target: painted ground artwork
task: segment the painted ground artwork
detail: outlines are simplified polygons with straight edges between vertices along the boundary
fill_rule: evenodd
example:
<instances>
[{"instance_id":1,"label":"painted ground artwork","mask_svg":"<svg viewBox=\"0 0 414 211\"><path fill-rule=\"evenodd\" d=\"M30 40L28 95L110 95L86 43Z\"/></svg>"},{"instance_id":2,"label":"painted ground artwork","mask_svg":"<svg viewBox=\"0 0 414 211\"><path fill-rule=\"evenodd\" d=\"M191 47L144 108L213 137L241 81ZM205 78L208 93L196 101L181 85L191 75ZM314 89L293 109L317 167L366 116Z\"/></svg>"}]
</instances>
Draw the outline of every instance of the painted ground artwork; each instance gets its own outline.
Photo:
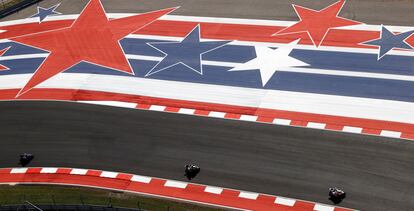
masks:
<instances>
[{"instance_id":1,"label":"painted ground artwork","mask_svg":"<svg viewBox=\"0 0 414 211\"><path fill-rule=\"evenodd\" d=\"M83 101L162 111L299 126L410 139L414 138L414 27L370 25L338 16L346 1L339 1L320 10L292 5L300 21L256 20L168 15L180 7L165 8L140 14L107 14L99 0L91 0L79 15L59 15L59 4L49 8L38 8L38 13L29 18L0 23L0 100L60 100Z\"/></svg>"}]
</instances>

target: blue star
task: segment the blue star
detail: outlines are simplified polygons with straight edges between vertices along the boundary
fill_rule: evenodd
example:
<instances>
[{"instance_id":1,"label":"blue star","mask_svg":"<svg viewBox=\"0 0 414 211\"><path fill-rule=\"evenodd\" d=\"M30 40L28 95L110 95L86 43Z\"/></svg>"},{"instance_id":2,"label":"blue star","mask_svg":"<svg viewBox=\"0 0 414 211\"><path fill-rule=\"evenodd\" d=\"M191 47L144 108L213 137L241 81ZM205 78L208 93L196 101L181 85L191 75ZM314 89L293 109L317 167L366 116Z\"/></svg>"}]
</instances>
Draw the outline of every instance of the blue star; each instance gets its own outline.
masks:
<instances>
[{"instance_id":1,"label":"blue star","mask_svg":"<svg viewBox=\"0 0 414 211\"><path fill-rule=\"evenodd\" d=\"M382 27L381 34L379 39L372 40L367 42L365 42L362 44L379 46L379 50L378 59L379 60L386 54L390 51L395 48L403 49L407 49L409 50L413 49L405 40L409 37L414 33L414 30L405 32L399 34L395 34L387 29L383 26Z\"/></svg>"},{"instance_id":2,"label":"blue star","mask_svg":"<svg viewBox=\"0 0 414 211\"><path fill-rule=\"evenodd\" d=\"M160 72L176 65L181 64L190 69L202 75L203 74L202 63L201 65L202 55L219 48L230 42L231 41L216 41L200 42L200 28L198 24L181 42L146 43L165 55L166 56L145 75L146 77L156 73Z\"/></svg>"},{"instance_id":3,"label":"blue star","mask_svg":"<svg viewBox=\"0 0 414 211\"><path fill-rule=\"evenodd\" d=\"M46 9L46 8L41 7L37 7L38 13L33 15L33 16L30 17L39 17L39 22L41 22L48 16L53 15L57 15L61 14L61 13L54 11L60 4L60 3L58 4Z\"/></svg>"}]
</instances>

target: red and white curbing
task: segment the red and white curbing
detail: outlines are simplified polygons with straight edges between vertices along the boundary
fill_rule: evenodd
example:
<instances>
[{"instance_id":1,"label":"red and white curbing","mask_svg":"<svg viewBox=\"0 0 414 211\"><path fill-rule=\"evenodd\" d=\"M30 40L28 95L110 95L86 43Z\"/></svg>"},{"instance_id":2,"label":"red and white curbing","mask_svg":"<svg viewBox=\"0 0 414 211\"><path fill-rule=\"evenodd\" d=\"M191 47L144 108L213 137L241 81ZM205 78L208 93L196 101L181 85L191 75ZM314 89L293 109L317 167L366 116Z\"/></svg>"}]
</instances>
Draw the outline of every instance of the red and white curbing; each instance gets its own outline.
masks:
<instances>
[{"instance_id":1,"label":"red and white curbing","mask_svg":"<svg viewBox=\"0 0 414 211\"><path fill-rule=\"evenodd\" d=\"M0 184L50 184L61 185L82 186L100 188L136 193L185 201L196 203L228 208L243 210L253 210L257 211L262 210L305 211L350 211L351 209L294 199L269 195L216 187L170 180L155 178L144 176L113 172L87 169L65 168L42 168L8 168L0 169Z\"/></svg>"},{"instance_id":2,"label":"red and white curbing","mask_svg":"<svg viewBox=\"0 0 414 211\"><path fill-rule=\"evenodd\" d=\"M204 116L216 118L220 118L238 120L256 122L267 123L279 125L303 127L318 129L330 130L369 135L373 135L394 138L414 139L414 134L404 134L400 131L396 131L367 127L358 127L339 123L333 124L329 123L308 121L301 119L300 121L293 119L265 117L254 115L250 115L234 113L215 111L203 110L188 108L170 107L161 105L147 104L123 102L111 101L77 101L77 102L93 104L104 105L128 108L134 108L144 110L185 114L189 115Z\"/></svg>"}]
</instances>

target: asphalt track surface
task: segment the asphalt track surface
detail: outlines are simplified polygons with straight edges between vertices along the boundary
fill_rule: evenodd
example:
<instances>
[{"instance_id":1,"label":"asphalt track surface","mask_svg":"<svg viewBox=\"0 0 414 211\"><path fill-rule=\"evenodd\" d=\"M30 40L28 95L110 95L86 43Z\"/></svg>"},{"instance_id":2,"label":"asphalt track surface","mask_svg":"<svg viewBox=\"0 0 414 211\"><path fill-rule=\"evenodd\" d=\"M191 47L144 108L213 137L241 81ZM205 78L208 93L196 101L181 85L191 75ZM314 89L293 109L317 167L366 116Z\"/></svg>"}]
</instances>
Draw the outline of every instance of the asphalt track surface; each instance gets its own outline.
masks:
<instances>
[{"instance_id":1,"label":"asphalt track surface","mask_svg":"<svg viewBox=\"0 0 414 211\"><path fill-rule=\"evenodd\" d=\"M194 182L279 195L320 202L327 203L327 188L333 185L341 187L348 192L348 198L339 205L364 210L412 210L414 206L414 163L414 142L401 140L289 127L163 113L59 102L1 102L0 107L0 134L2 138L0 150L0 167L16 167L17 155L23 152L33 152L37 156L32 166L61 166L100 169L133 173L171 179L184 180L182 173L183 165L188 162L198 163L202 168L202 173ZM123 0L121 5L118 1L102 0L107 12L142 12L179 5L183 6L172 14L203 16L285 20L298 20L290 4L295 3L316 9L320 9L335 1L250 1L246 0L230 1L209 0L187 1L157 1ZM371 24L412 25L414 18L414 2L407 1L348 1L341 15L348 18ZM58 10L65 14L80 13L87 1L71 0L63 1ZM36 7L30 7L3 20L26 18L35 13ZM51 6L61 1L45 0L39 5Z\"/></svg>"},{"instance_id":2,"label":"asphalt track surface","mask_svg":"<svg viewBox=\"0 0 414 211\"><path fill-rule=\"evenodd\" d=\"M163 8L180 6L182 7L170 14L193 16L221 17L238 18L277 20L282 20L299 21L291 4L295 4L314 9L319 10L337 1L335 0L301 1L295 0L258 0L254 1L248 0L174 0L164 1L142 0L122 0L122 2L114 0L101 0L107 12L119 12L128 13L147 12L153 10L158 10ZM370 24L398 25L405 26L412 26L414 18L414 0L348 0L341 12L339 16ZM87 3L87 0L43 0L39 5L45 7L53 6L61 2L61 6L56 10L64 14L79 14ZM31 7L2 19L3 21L30 17L37 12L36 7Z\"/></svg>"},{"instance_id":3,"label":"asphalt track surface","mask_svg":"<svg viewBox=\"0 0 414 211\"><path fill-rule=\"evenodd\" d=\"M414 142L401 140L298 128L192 116L72 103L56 102L1 102L0 107L1 167L16 166L18 155L23 152L35 153L36 157L31 166L38 166L92 168L132 173L178 180L185 180L182 167L187 163L198 163L202 169L201 174L193 182L279 195L327 203L327 187L338 186L346 190L349 196L341 205L347 207L365 210L411 210L414 206L414 165Z\"/></svg>"}]
</instances>

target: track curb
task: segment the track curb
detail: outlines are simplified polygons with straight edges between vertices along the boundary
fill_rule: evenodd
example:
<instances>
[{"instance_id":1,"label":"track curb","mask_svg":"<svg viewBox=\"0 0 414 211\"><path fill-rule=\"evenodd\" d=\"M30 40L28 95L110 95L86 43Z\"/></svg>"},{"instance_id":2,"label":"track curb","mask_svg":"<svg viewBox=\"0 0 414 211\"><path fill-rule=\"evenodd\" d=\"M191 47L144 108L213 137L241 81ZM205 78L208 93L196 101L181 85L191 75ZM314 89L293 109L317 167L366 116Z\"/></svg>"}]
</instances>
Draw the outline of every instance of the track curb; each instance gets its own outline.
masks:
<instances>
[{"instance_id":1,"label":"track curb","mask_svg":"<svg viewBox=\"0 0 414 211\"><path fill-rule=\"evenodd\" d=\"M353 209L339 207L318 203L271 195L243 191L231 189L184 182L130 174L98 170L70 168L38 167L31 168L6 168L0 169L0 184L40 184L63 185L90 187L128 192L154 196L164 198L214 206L242 210L280 210L303 211L307 210L318 211L349 211Z\"/></svg>"}]
</instances>

